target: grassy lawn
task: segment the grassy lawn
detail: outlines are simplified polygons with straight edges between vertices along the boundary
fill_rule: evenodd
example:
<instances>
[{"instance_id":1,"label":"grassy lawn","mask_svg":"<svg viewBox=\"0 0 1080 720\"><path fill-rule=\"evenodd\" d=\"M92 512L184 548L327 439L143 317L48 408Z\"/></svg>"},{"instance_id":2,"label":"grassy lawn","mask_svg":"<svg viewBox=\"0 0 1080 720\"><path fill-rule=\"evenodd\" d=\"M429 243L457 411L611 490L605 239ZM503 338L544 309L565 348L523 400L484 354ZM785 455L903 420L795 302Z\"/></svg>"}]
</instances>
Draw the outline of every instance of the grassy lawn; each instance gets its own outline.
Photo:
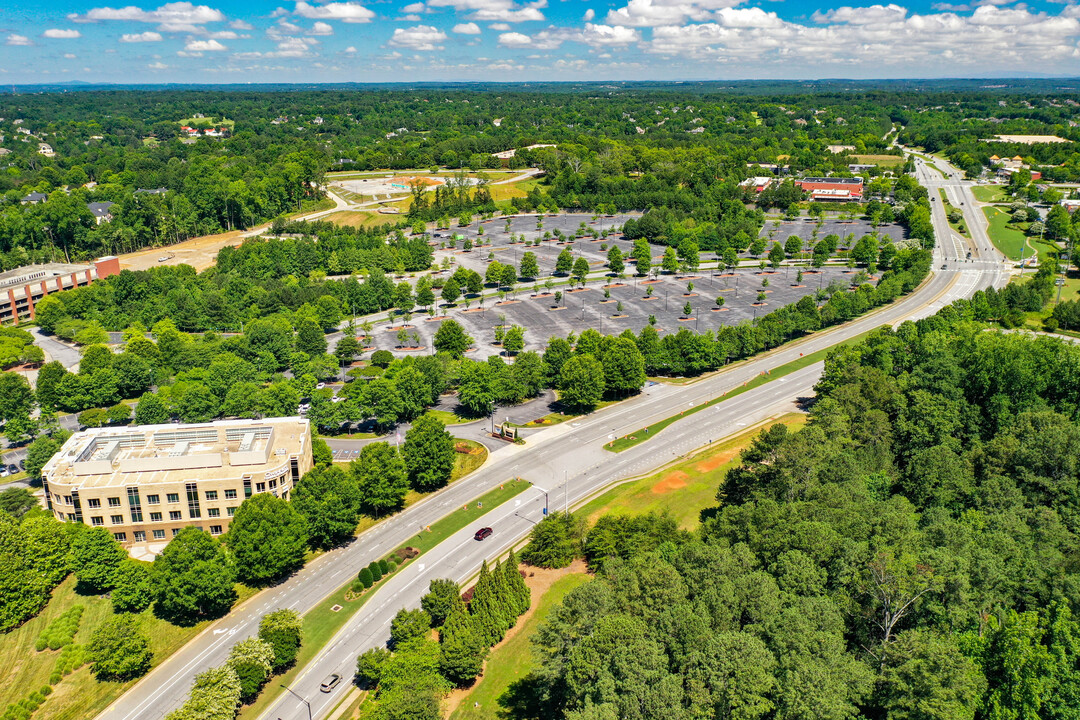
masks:
<instances>
[{"instance_id":1,"label":"grassy lawn","mask_svg":"<svg viewBox=\"0 0 1080 720\"><path fill-rule=\"evenodd\" d=\"M455 466L449 482L453 482L481 467L489 455L487 448L479 442L465 439L455 438L455 445L460 448L464 446L470 449L468 453L457 452L455 458Z\"/></svg>"},{"instance_id":2,"label":"grassy lawn","mask_svg":"<svg viewBox=\"0 0 1080 720\"><path fill-rule=\"evenodd\" d=\"M459 415L451 411L437 410L428 410L426 414L435 417L448 426L470 423L482 418L471 418Z\"/></svg>"},{"instance_id":3,"label":"grassy lawn","mask_svg":"<svg viewBox=\"0 0 1080 720\"><path fill-rule=\"evenodd\" d=\"M368 228L393 222L394 218L373 212L363 211L339 211L328 215L323 219L327 221L332 222L340 226ZM345 196L347 193L336 193Z\"/></svg>"},{"instance_id":4,"label":"grassy lawn","mask_svg":"<svg viewBox=\"0 0 1080 720\"><path fill-rule=\"evenodd\" d=\"M852 155L856 163L863 164L874 164L886 167L893 167L903 165L905 161L905 157L890 155Z\"/></svg>"},{"instance_id":5,"label":"grassy lawn","mask_svg":"<svg viewBox=\"0 0 1080 720\"><path fill-rule=\"evenodd\" d=\"M1053 248L1048 243L1041 243L1036 239L1030 239L1017 227L1009 224L1011 217L1009 213L996 207L983 207L983 211L988 220L988 235L996 247L1011 260L1020 261L1021 253L1026 243L1026 248L1023 252L1025 258L1032 257L1032 247L1039 251L1040 255Z\"/></svg>"},{"instance_id":6,"label":"grassy lawn","mask_svg":"<svg viewBox=\"0 0 1080 720\"><path fill-rule=\"evenodd\" d=\"M718 403L732 398L754 388L825 359L831 347L802 356L798 359L772 369L768 375L762 374L723 395L706 401L677 415L666 418L632 432L627 435L607 443L603 448L615 452L621 452L649 439L671 424L684 417L693 414ZM869 333L863 333L839 344L845 345L861 342Z\"/></svg>"},{"instance_id":7,"label":"grassy lawn","mask_svg":"<svg viewBox=\"0 0 1080 720\"><path fill-rule=\"evenodd\" d=\"M293 668L283 675L272 678L256 701L242 709L238 717L242 720L255 720L284 693L282 685L290 685L305 667L374 593L370 591L355 599L347 600L347 593L352 582L352 579L303 616L303 644ZM421 533L406 545L420 549L421 554L431 549L455 532L475 522L484 515L528 488L530 484L524 481L508 481L501 487L484 494L465 509L456 510L431 526L430 532ZM336 612L331 609L337 604L342 608ZM407 564L416 563L416 557ZM378 589L379 583L371 589Z\"/></svg>"},{"instance_id":8,"label":"grassy lawn","mask_svg":"<svg viewBox=\"0 0 1080 720\"><path fill-rule=\"evenodd\" d=\"M580 511L592 522L601 515L609 513L628 514L640 514L652 511L666 511L676 519L682 528L693 529L698 525L700 510L716 505L716 492L726 475L727 470L739 461L739 454L761 432L760 428L745 431L724 441L710 445L708 449L683 462L655 474L614 487L585 505ZM800 413L790 413L769 424L784 424L794 431L805 425L807 417Z\"/></svg>"},{"instance_id":9,"label":"grassy lawn","mask_svg":"<svg viewBox=\"0 0 1080 720\"><path fill-rule=\"evenodd\" d=\"M977 201L988 203L999 203L1008 202L1010 199L1005 192L1004 186L990 185L976 185L971 188L973 194Z\"/></svg>"},{"instance_id":10,"label":"grassy lawn","mask_svg":"<svg viewBox=\"0 0 1080 720\"><path fill-rule=\"evenodd\" d=\"M529 640L537 629L570 591L590 581L592 576L578 573L563 576L555 581L541 597L532 615L515 635L493 652L488 658L483 675L477 683L464 697L449 720L497 720L502 717L496 699L505 692L511 683L526 676L533 669L534 661Z\"/></svg>"},{"instance_id":11,"label":"grassy lawn","mask_svg":"<svg viewBox=\"0 0 1080 720\"><path fill-rule=\"evenodd\" d=\"M75 605L81 605L85 608L75 640L75 644L86 645L94 630L112 615L111 602L103 596L83 596L75 592L76 579L72 575L54 590L50 602L40 614L23 625L0 637L0 709L20 700L47 684L61 651L35 651L36 638L52 621ZM85 666L62 679L34 716L35 720L80 720L93 717L135 683L97 682ZM156 666L206 627L211 621L205 621L192 627L179 627L156 618L148 611L139 616L150 641ZM255 590L238 585L241 602L254 594Z\"/></svg>"},{"instance_id":12,"label":"grassy lawn","mask_svg":"<svg viewBox=\"0 0 1080 720\"><path fill-rule=\"evenodd\" d=\"M940 169L937 165L932 162L928 162L927 166L940 174L943 178L947 177L946 173Z\"/></svg>"}]
</instances>

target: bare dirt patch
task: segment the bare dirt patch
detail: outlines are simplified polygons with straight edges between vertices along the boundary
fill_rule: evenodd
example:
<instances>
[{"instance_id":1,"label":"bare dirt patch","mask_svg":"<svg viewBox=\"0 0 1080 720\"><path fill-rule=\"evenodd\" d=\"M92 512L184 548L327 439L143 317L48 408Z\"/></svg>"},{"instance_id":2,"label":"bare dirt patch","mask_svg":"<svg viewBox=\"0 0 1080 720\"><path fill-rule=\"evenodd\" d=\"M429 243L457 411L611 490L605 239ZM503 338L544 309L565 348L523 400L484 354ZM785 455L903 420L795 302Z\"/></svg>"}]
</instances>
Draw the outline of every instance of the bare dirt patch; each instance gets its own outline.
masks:
<instances>
[{"instance_id":1,"label":"bare dirt patch","mask_svg":"<svg viewBox=\"0 0 1080 720\"><path fill-rule=\"evenodd\" d=\"M675 471L665 476L662 480L652 487L651 492L655 494L664 494L686 487L688 476L684 471Z\"/></svg>"},{"instance_id":2,"label":"bare dirt patch","mask_svg":"<svg viewBox=\"0 0 1080 720\"><path fill-rule=\"evenodd\" d=\"M726 452L719 453L699 462L695 465L695 469L700 472L712 472L736 457L743 450L745 446L741 446L732 449Z\"/></svg>"}]
</instances>

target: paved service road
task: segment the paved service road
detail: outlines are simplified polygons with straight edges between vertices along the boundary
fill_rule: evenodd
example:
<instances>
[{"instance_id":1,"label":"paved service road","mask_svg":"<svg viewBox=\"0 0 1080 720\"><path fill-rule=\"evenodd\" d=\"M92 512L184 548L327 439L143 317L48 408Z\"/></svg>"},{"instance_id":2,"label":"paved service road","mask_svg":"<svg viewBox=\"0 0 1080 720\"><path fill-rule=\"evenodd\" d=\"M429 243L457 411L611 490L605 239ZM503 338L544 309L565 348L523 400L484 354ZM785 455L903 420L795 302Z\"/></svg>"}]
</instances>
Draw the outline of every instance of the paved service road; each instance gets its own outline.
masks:
<instances>
[{"instance_id":1,"label":"paved service road","mask_svg":"<svg viewBox=\"0 0 1080 720\"><path fill-rule=\"evenodd\" d=\"M522 476L536 485L484 520L496 533L483 543L471 540L475 528L466 528L388 579L301 674L293 689L311 703L314 717L323 718L349 688L344 682L333 693L319 693L319 683L332 671L351 679L357 654L387 641L389 621L400 607L415 607L431 578L450 577L461 581L475 572L481 560L494 558L519 539L540 519L544 489L553 508L565 497L571 503L614 481L646 472L683 453L788 409L796 398L809 395L823 365L819 363L759 387L668 427L661 437L616 455L601 449L607 441L722 394L775 367L878 327L930 315L949 303L990 285L1003 287L1010 271L1004 263L972 253L980 262L959 263L958 247L946 241L935 252L934 274L913 294L851 323L809 337L687 385L653 385L635 397L578 420L530 435L526 446L510 445L493 452L483 468L371 529L349 545L318 558L289 580L265 591L211 626L98 716L106 720L149 720L161 718L182 703L195 673L224 662L232 644L255 633L260 615L283 606L306 612L368 564L406 542L440 517L511 477ZM305 720L308 710L294 696L286 695L262 716L271 720ZM952 237L942 213L933 214L939 238ZM949 271L936 270L945 261Z\"/></svg>"}]
</instances>

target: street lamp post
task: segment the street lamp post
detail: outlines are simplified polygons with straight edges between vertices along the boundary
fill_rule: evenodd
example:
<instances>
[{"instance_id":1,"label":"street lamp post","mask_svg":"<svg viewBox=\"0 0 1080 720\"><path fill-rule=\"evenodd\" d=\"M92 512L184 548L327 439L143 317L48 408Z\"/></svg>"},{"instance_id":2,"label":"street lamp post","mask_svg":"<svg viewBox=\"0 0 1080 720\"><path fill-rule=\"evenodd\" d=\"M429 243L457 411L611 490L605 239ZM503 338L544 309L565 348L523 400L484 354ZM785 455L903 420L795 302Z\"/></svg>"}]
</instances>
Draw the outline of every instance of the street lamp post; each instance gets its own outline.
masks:
<instances>
[{"instance_id":1,"label":"street lamp post","mask_svg":"<svg viewBox=\"0 0 1080 720\"><path fill-rule=\"evenodd\" d=\"M281 686L287 690L291 694L297 698L304 703L308 710L309 720L312 720L312 712L310 703L306 699L299 695L286 685L282 684Z\"/></svg>"}]
</instances>

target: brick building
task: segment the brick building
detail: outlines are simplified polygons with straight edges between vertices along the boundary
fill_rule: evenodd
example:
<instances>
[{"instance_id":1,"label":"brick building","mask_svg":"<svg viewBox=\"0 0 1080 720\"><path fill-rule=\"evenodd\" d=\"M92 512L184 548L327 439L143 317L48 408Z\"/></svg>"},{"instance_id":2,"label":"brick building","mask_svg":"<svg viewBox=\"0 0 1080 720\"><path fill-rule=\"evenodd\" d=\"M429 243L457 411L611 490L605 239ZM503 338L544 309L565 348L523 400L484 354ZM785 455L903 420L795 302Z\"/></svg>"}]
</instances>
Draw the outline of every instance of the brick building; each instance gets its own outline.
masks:
<instances>
[{"instance_id":1,"label":"brick building","mask_svg":"<svg viewBox=\"0 0 1080 720\"><path fill-rule=\"evenodd\" d=\"M48 294L88 285L99 279L120 273L119 259L114 256L107 256L99 259L92 264L50 263L26 266L0 273L0 323L17 323L28 318L32 321L35 317L35 303Z\"/></svg>"}]
</instances>

